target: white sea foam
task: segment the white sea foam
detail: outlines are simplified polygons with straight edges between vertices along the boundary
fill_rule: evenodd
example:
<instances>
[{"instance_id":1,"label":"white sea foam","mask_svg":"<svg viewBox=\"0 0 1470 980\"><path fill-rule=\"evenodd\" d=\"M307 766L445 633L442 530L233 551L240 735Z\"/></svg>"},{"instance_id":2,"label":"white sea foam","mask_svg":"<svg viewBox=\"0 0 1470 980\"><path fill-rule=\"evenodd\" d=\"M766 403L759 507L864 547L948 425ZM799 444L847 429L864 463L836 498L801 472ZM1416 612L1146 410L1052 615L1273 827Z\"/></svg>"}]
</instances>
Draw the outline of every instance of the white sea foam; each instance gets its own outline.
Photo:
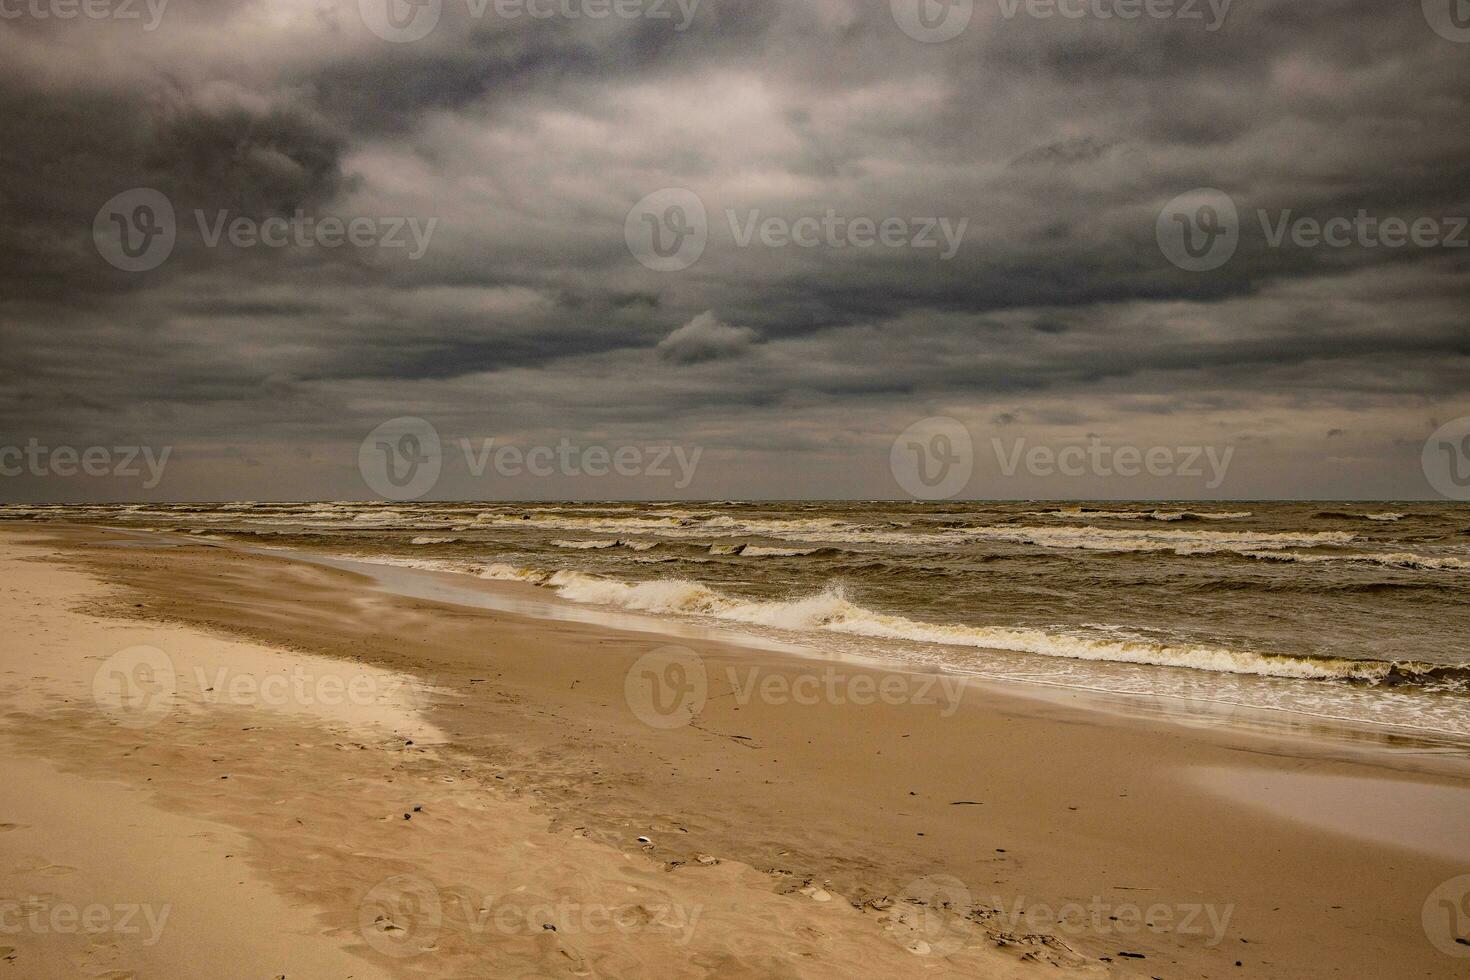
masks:
<instances>
[{"instance_id":1,"label":"white sea foam","mask_svg":"<svg viewBox=\"0 0 1470 980\"><path fill-rule=\"evenodd\" d=\"M739 550L740 557L799 557L813 554L821 549L815 548L793 548L771 547L755 545L746 545Z\"/></svg>"},{"instance_id":2,"label":"white sea foam","mask_svg":"<svg viewBox=\"0 0 1470 980\"><path fill-rule=\"evenodd\" d=\"M1387 567L1421 570L1470 570L1470 561L1448 556L1430 556L1407 552L1320 554L1315 554L1287 551L1246 551L1241 553L1255 559L1299 563L1320 563L1343 562L1381 565Z\"/></svg>"},{"instance_id":3,"label":"white sea foam","mask_svg":"<svg viewBox=\"0 0 1470 980\"><path fill-rule=\"evenodd\" d=\"M652 613L707 616L723 620L796 631L822 630L904 641L1011 651L1068 659L1155 665L1283 678L1380 680L1397 667L1427 671L1431 665L1389 663L1385 661L1295 657L1199 645L1088 635L1068 630L927 623L871 610L851 602L840 587L789 600L750 600L730 597L693 580L675 579L630 583L574 571L544 572L501 565L492 577L529 581L554 589L559 596L572 600Z\"/></svg>"},{"instance_id":4,"label":"white sea foam","mask_svg":"<svg viewBox=\"0 0 1470 980\"><path fill-rule=\"evenodd\" d=\"M1355 539L1351 533L1338 531L1300 532L1262 532L1132 528L1125 530L1094 527L1059 527L1007 525L950 528L936 531L899 530L865 525L829 518L777 520L743 519L723 515L690 525L672 518L579 518L539 515L523 519L497 514L481 518L497 525L607 532L633 531L659 537L687 538L712 537L762 537L801 543L866 543L949 547L969 541L991 540L1059 549L1111 551L1172 551L1180 555L1229 551L1346 545Z\"/></svg>"},{"instance_id":5,"label":"white sea foam","mask_svg":"<svg viewBox=\"0 0 1470 980\"><path fill-rule=\"evenodd\" d=\"M604 539L574 540L553 539L552 544L557 547L576 550L601 550L619 547L638 552L648 551L658 547L659 542L653 542L617 539L610 540Z\"/></svg>"},{"instance_id":6,"label":"white sea foam","mask_svg":"<svg viewBox=\"0 0 1470 980\"><path fill-rule=\"evenodd\" d=\"M441 536L419 535L411 539L411 544L417 546L446 544L458 542L460 538L449 536Z\"/></svg>"},{"instance_id":7,"label":"white sea foam","mask_svg":"<svg viewBox=\"0 0 1470 980\"><path fill-rule=\"evenodd\" d=\"M404 514L400 511L388 509L377 509L356 513L352 518L353 523L382 525L401 524L407 520Z\"/></svg>"},{"instance_id":8,"label":"white sea foam","mask_svg":"<svg viewBox=\"0 0 1470 980\"><path fill-rule=\"evenodd\" d=\"M1075 519L1151 520L1170 522L1190 519L1207 520L1229 520L1249 518L1254 515L1249 511L1209 512L1188 510L1182 511L1112 511L1087 509L1080 508L1063 508L1055 510L1027 512L1029 516L1044 516Z\"/></svg>"}]
</instances>

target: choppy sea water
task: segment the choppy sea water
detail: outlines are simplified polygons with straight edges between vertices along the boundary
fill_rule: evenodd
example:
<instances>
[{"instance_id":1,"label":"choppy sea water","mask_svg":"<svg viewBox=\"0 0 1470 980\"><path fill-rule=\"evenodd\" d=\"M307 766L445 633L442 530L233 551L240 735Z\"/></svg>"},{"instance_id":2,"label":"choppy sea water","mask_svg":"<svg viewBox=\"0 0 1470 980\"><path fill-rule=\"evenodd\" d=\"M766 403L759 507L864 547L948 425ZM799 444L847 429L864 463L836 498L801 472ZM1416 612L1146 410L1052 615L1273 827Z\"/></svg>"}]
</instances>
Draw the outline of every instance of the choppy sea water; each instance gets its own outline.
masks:
<instances>
[{"instance_id":1,"label":"choppy sea water","mask_svg":"<svg viewBox=\"0 0 1470 980\"><path fill-rule=\"evenodd\" d=\"M1034 683L1287 711L1316 718L1470 740L1470 505L1412 503L1055 504L1030 502L948 504L785 502L531 504L331 502L0 507L0 519L60 520L155 529L535 584L563 599L790 638L831 651Z\"/></svg>"}]
</instances>

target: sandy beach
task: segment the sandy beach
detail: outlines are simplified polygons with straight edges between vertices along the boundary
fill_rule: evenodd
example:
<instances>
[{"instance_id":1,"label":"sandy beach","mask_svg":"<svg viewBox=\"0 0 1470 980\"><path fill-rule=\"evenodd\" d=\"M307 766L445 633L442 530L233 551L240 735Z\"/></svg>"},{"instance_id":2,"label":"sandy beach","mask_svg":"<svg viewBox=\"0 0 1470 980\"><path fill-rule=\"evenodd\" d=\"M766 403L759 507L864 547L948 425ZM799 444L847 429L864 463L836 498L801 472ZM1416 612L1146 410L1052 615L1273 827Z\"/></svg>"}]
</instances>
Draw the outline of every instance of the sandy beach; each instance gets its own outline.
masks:
<instances>
[{"instance_id":1,"label":"sandy beach","mask_svg":"<svg viewBox=\"0 0 1470 980\"><path fill-rule=\"evenodd\" d=\"M529 587L417 572L417 597L356 572L174 536L15 523L0 531L6 633L0 643L4 797L0 807L0 977L1074 976L1455 977L1465 968L1453 922L1454 880L1470 871L1470 846L1459 833L1470 792L1463 750L1405 738L1261 723L1247 716L1180 719L1160 705L837 661L606 617L548 618L511 610L546 602ZM659 684L697 682L698 699L670 707ZM490 598L484 604L444 601L469 588Z\"/></svg>"}]
</instances>

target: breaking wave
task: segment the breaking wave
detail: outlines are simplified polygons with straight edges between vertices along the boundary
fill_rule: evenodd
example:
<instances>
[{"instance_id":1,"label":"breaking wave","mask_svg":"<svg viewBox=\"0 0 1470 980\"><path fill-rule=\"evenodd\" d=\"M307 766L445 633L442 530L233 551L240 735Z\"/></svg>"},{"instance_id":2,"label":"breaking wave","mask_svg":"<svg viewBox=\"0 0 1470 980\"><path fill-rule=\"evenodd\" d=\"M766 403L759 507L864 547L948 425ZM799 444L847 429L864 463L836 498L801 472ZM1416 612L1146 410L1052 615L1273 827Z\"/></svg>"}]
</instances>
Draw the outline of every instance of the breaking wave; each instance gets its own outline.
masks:
<instances>
[{"instance_id":1,"label":"breaking wave","mask_svg":"<svg viewBox=\"0 0 1470 980\"><path fill-rule=\"evenodd\" d=\"M484 578L532 583L550 589L567 600L659 614L692 615L795 631L821 630L887 639L1016 652L1069 659L1152 665L1279 678L1466 687L1470 677L1470 664L1440 665L1419 662L1281 655L1203 645L1159 642L1155 640L1092 635L1072 630L928 623L869 609L851 601L842 587L829 587L812 595L782 600L743 599L725 594L696 581L685 579L626 582L573 570L549 571L493 563L480 572Z\"/></svg>"},{"instance_id":2,"label":"breaking wave","mask_svg":"<svg viewBox=\"0 0 1470 980\"><path fill-rule=\"evenodd\" d=\"M1249 511L1214 512L1157 510L1149 511L1113 511L1076 507L1045 511L1028 512L1029 516L1040 516L1073 519L1151 520L1168 522L1183 521L1234 520L1248 518L1254 515Z\"/></svg>"},{"instance_id":3,"label":"breaking wave","mask_svg":"<svg viewBox=\"0 0 1470 980\"><path fill-rule=\"evenodd\" d=\"M1429 556L1406 552L1376 553L1312 554L1288 551L1244 551L1243 555L1256 559L1282 562L1317 563L1345 562L1380 565L1386 567L1419 570L1470 570L1470 561L1446 556Z\"/></svg>"}]
</instances>

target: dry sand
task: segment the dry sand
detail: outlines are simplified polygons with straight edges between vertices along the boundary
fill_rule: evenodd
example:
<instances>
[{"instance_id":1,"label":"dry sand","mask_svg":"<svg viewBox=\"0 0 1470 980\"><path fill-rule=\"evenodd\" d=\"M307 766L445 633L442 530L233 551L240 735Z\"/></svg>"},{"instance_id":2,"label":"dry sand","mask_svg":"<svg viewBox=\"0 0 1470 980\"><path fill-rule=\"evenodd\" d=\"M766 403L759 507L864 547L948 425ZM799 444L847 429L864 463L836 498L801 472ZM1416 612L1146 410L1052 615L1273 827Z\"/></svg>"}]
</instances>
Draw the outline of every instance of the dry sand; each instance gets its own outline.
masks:
<instances>
[{"instance_id":1,"label":"dry sand","mask_svg":"<svg viewBox=\"0 0 1470 980\"><path fill-rule=\"evenodd\" d=\"M1470 852L1378 825L1443 827L1469 793L1462 752L1383 739L1332 739L1124 717L1081 695L1018 696L1017 689L967 683L955 704L925 677L809 661L770 651L392 596L347 572L215 546L139 547L137 534L18 525L0 531L0 592L7 628L0 640L0 976L237 977L861 976L1451 977L1468 966L1423 920L1437 888L1470 870ZM668 641L694 652L708 668L709 696L689 726L651 728L631 708L625 684L633 664ZM1315 822L1299 800L1322 780L1372 799L1373 834L1347 816ZM937 696L939 703L852 703L852 697L742 696L751 679L777 693L835 679L843 693L882 689ZM1254 779L1291 803L1277 807L1240 789Z\"/></svg>"}]
</instances>

